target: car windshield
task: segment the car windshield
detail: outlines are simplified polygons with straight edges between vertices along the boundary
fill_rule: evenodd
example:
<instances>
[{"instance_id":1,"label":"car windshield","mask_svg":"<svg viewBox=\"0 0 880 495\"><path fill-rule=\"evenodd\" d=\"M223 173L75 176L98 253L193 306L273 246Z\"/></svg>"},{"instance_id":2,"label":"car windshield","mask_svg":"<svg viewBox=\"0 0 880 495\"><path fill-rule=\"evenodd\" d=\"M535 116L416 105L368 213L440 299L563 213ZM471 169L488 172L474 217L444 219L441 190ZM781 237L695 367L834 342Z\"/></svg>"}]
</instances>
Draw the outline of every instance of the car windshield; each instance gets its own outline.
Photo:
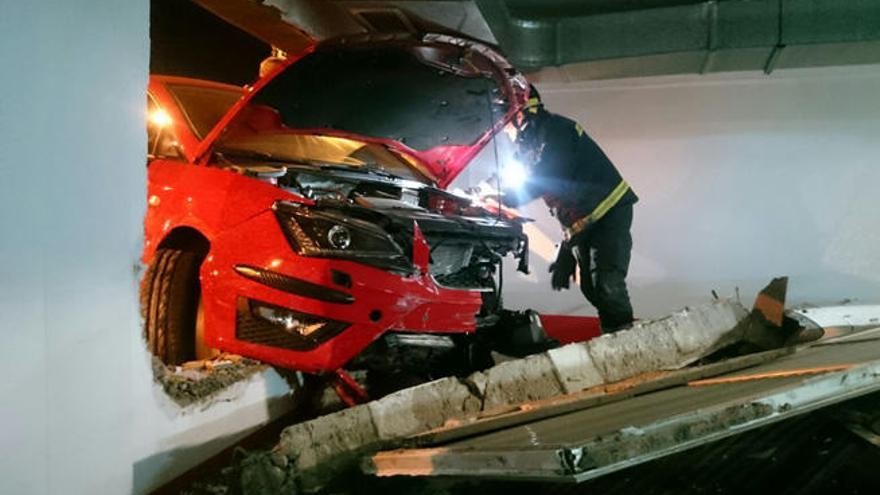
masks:
<instances>
[{"instance_id":1,"label":"car windshield","mask_svg":"<svg viewBox=\"0 0 880 495\"><path fill-rule=\"evenodd\" d=\"M395 153L384 145L362 141L354 138L292 132L288 132L244 134L234 135L222 139L216 149L227 157L234 158L235 156L265 160L300 163L322 167L342 167L347 169L386 174L430 184L433 182L426 173L420 172L418 164L407 156Z\"/></svg>"},{"instance_id":2,"label":"car windshield","mask_svg":"<svg viewBox=\"0 0 880 495\"><path fill-rule=\"evenodd\" d=\"M176 101L179 107L191 129L198 139L203 139L217 123L242 96L242 91L238 89L228 89L180 84L167 84L167 88Z\"/></svg>"}]
</instances>

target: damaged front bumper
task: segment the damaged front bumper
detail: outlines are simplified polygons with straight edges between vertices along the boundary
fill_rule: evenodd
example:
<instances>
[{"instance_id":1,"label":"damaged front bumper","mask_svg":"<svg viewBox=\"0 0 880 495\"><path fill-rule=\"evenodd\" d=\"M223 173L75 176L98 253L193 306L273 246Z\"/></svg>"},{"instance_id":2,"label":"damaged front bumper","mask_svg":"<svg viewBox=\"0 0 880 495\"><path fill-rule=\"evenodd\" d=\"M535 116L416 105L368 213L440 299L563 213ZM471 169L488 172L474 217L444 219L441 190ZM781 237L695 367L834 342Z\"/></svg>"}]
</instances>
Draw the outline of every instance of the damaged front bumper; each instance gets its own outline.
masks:
<instances>
[{"instance_id":1,"label":"damaged front bumper","mask_svg":"<svg viewBox=\"0 0 880 495\"><path fill-rule=\"evenodd\" d=\"M411 268L407 273L397 273L356 261L299 255L291 248L288 237L280 229L274 212L268 210L221 234L201 268L202 291L207 345L248 356L276 365L308 372L327 372L339 369L384 333L391 330L422 333L466 334L476 331L478 315L485 304L484 290L477 288L454 289L441 286L430 272L430 248L415 225ZM225 250L223 246L240 245L246 238L249 250ZM236 236L236 242L222 242L224 236Z\"/></svg>"}]
</instances>

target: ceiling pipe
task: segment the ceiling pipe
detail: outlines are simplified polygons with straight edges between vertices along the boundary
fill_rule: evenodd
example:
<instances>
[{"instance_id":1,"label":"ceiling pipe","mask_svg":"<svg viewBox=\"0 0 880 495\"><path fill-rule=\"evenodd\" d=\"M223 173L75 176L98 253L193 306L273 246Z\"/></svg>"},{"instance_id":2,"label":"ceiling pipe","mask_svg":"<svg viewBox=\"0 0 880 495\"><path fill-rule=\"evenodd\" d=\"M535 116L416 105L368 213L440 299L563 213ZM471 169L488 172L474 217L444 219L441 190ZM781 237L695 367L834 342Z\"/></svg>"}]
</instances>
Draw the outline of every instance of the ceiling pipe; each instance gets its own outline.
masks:
<instances>
[{"instance_id":1,"label":"ceiling pipe","mask_svg":"<svg viewBox=\"0 0 880 495\"><path fill-rule=\"evenodd\" d=\"M653 75L644 73L704 73L737 70L762 70L768 74L777 68L862 63L880 63L880 0L714 0L702 2L652 2L653 8L622 10L587 11L563 16L553 12L560 5L524 0L475 0L502 47L515 64L525 70L535 70L543 67L579 64L578 72L585 78L620 77L630 75ZM582 10L591 6L592 2L582 2ZM628 2L629 7L638 6L639 2Z\"/></svg>"}]
</instances>

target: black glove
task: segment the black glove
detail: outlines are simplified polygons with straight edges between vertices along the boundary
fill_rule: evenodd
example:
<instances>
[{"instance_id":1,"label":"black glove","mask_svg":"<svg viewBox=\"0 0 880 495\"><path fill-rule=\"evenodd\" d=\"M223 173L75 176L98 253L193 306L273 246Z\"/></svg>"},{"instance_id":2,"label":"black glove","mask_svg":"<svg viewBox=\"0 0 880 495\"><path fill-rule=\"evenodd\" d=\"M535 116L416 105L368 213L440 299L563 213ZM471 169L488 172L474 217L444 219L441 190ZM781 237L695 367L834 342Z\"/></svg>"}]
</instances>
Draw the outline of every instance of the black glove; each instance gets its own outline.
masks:
<instances>
[{"instance_id":1,"label":"black glove","mask_svg":"<svg viewBox=\"0 0 880 495\"><path fill-rule=\"evenodd\" d=\"M551 274L551 287L556 290L568 289L574 274L576 265L576 261L571 248L567 241L560 244L556 260L550 265L549 270Z\"/></svg>"}]
</instances>

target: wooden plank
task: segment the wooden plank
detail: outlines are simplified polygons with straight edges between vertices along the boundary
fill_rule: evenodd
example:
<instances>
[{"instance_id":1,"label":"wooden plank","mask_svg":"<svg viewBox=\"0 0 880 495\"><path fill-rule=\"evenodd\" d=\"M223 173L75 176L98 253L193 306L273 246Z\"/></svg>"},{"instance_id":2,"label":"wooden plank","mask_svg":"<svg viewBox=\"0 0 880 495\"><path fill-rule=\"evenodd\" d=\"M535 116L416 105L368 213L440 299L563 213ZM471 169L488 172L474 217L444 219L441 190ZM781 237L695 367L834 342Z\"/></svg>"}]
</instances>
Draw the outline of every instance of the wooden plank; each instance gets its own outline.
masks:
<instances>
[{"instance_id":1,"label":"wooden plank","mask_svg":"<svg viewBox=\"0 0 880 495\"><path fill-rule=\"evenodd\" d=\"M736 376L702 379L689 382L687 386L707 386L759 380L818 374L839 371L843 371L852 368L853 364L803 368L788 370Z\"/></svg>"}]
</instances>

